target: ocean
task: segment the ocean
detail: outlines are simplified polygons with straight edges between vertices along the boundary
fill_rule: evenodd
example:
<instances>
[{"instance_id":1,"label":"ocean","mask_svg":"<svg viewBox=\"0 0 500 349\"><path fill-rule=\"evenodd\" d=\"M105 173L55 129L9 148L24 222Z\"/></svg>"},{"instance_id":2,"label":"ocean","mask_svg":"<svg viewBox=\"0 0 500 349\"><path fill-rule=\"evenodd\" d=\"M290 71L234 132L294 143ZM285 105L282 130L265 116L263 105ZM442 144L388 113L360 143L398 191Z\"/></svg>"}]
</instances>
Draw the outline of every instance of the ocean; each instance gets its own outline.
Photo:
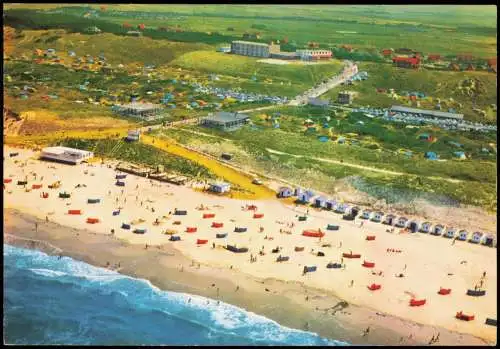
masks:
<instances>
[{"instance_id":1,"label":"ocean","mask_svg":"<svg viewBox=\"0 0 500 349\"><path fill-rule=\"evenodd\" d=\"M51 256L39 251L4 245L4 341L9 344L130 345L305 345L322 345L339 346L348 344L343 342L322 338L314 333L287 328L269 319L234 306L199 296L160 290L146 280L133 278L102 268L95 267L68 257Z\"/></svg>"}]
</instances>

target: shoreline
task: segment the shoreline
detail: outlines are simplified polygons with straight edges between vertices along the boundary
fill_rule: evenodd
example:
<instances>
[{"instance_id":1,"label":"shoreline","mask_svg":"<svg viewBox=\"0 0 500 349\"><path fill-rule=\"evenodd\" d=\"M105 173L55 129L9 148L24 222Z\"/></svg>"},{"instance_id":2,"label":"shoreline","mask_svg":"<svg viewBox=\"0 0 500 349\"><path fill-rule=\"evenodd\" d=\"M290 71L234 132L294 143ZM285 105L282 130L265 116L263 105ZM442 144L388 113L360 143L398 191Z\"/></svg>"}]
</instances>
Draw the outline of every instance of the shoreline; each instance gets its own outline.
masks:
<instances>
[{"instance_id":1,"label":"shoreline","mask_svg":"<svg viewBox=\"0 0 500 349\"><path fill-rule=\"evenodd\" d=\"M129 276L147 279L154 285L163 290L187 293L217 299L271 319L286 327L310 331L327 338L359 345L428 345L430 338L440 332L439 345L490 345L494 344L480 338L434 326L420 324L364 307L345 302L331 292L304 285L303 282L284 281L273 278L258 278L239 271L200 264L200 268L191 266L192 260L188 258L171 244L163 244L155 248L151 246L146 251L142 245L130 243L112 236L92 232L86 229L77 229L51 222L46 222L16 209L4 209L4 243L21 247L41 250L52 255L60 253L99 267L106 267L106 261L113 265L119 262L121 267L118 272ZM369 326L370 334L363 337L362 332ZM38 232L34 230L34 222L38 222Z\"/></svg>"}]
</instances>

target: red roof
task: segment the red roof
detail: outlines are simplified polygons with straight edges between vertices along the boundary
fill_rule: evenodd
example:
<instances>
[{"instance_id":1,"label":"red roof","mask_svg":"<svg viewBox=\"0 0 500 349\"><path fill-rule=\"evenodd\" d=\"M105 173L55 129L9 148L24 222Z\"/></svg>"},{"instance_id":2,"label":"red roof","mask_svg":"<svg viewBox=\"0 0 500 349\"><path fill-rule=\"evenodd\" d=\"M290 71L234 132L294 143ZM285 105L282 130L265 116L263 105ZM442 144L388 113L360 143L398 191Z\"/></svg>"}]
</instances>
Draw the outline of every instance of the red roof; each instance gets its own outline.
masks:
<instances>
[{"instance_id":1,"label":"red roof","mask_svg":"<svg viewBox=\"0 0 500 349\"><path fill-rule=\"evenodd\" d=\"M430 54L429 56L428 54L428 59L431 60L437 60L441 59L441 56L438 54Z\"/></svg>"},{"instance_id":2,"label":"red roof","mask_svg":"<svg viewBox=\"0 0 500 349\"><path fill-rule=\"evenodd\" d=\"M411 64L412 65L416 65L420 64L420 58L416 57L398 57L400 56L393 58L393 63L402 62L407 62Z\"/></svg>"},{"instance_id":3,"label":"red roof","mask_svg":"<svg viewBox=\"0 0 500 349\"><path fill-rule=\"evenodd\" d=\"M384 55L388 55L392 54L393 51L390 49L384 49L383 51L382 49L382 54Z\"/></svg>"}]
</instances>

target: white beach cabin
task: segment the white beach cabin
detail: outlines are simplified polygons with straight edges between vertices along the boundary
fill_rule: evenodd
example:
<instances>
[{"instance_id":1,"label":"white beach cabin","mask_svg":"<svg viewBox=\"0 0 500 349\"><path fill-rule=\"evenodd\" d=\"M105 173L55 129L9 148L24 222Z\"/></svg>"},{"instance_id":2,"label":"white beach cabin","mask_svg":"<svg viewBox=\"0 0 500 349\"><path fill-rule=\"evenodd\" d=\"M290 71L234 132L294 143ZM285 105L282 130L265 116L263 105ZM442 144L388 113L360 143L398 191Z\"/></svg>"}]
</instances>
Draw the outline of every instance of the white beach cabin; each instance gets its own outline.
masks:
<instances>
[{"instance_id":1,"label":"white beach cabin","mask_svg":"<svg viewBox=\"0 0 500 349\"><path fill-rule=\"evenodd\" d=\"M375 222L381 222L383 218L384 214L383 212L379 211L380 212L375 212L373 215L373 216L371 220Z\"/></svg>"},{"instance_id":2,"label":"white beach cabin","mask_svg":"<svg viewBox=\"0 0 500 349\"><path fill-rule=\"evenodd\" d=\"M327 199L323 196L319 196L315 198L314 202L314 206L318 208L324 208L326 204Z\"/></svg>"},{"instance_id":3,"label":"white beach cabin","mask_svg":"<svg viewBox=\"0 0 500 349\"><path fill-rule=\"evenodd\" d=\"M396 223L396 227L405 228L408 221L409 220L405 217L399 217Z\"/></svg>"},{"instance_id":4,"label":"white beach cabin","mask_svg":"<svg viewBox=\"0 0 500 349\"><path fill-rule=\"evenodd\" d=\"M479 232L474 232L472 235L471 239L468 241L472 243L476 243L478 244L480 243L483 236L483 233Z\"/></svg>"},{"instance_id":5,"label":"white beach cabin","mask_svg":"<svg viewBox=\"0 0 500 349\"><path fill-rule=\"evenodd\" d=\"M451 227L450 228L449 227L444 235L444 237L449 238L454 238L456 233L456 229Z\"/></svg>"},{"instance_id":6,"label":"white beach cabin","mask_svg":"<svg viewBox=\"0 0 500 349\"><path fill-rule=\"evenodd\" d=\"M462 241L466 241L467 239L469 234L468 233L466 230L460 230L458 236L458 240Z\"/></svg>"},{"instance_id":7,"label":"white beach cabin","mask_svg":"<svg viewBox=\"0 0 500 349\"><path fill-rule=\"evenodd\" d=\"M287 198L292 196L293 194L293 190L291 188L287 187L280 187L278 191L278 197L281 198Z\"/></svg>"},{"instance_id":8,"label":"white beach cabin","mask_svg":"<svg viewBox=\"0 0 500 349\"><path fill-rule=\"evenodd\" d=\"M384 224L391 225L391 226L395 223L396 217L396 216L392 214L388 214L385 218L384 222L382 223Z\"/></svg>"},{"instance_id":9,"label":"white beach cabin","mask_svg":"<svg viewBox=\"0 0 500 349\"><path fill-rule=\"evenodd\" d=\"M486 234L482 243L487 246L492 247L494 246L495 242L495 237L491 234Z\"/></svg>"},{"instance_id":10,"label":"white beach cabin","mask_svg":"<svg viewBox=\"0 0 500 349\"><path fill-rule=\"evenodd\" d=\"M335 210L337 205L337 201L333 199L330 199L326 201L326 209L329 210Z\"/></svg>"},{"instance_id":11,"label":"white beach cabin","mask_svg":"<svg viewBox=\"0 0 500 349\"><path fill-rule=\"evenodd\" d=\"M438 224L434 226L434 228L431 233L432 235L441 236L444 230L444 226L440 224Z\"/></svg>"},{"instance_id":12,"label":"white beach cabin","mask_svg":"<svg viewBox=\"0 0 500 349\"><path fill-rule=\"evenodd\" d=\"M362 214L360 218L365 219L370 219L372 215L372 211L368 210L364 210L362 213Z\"/></svg>"},{"instance_id":13,"label":"white beach cabin","mask_svg":"<svg viewBox=\"0 0 500 349\"><path fill-rule=\"evenodd\" d=\"M420 231L422 233L429 233L431 230L431 226L433 225L429 222L425 222L423 223L422 223Z\"/></svg>"},{"instance_id":14,"label":"white beach cabin","mask_svg":"<svg viewBox=\"0 0 500 349\"><path fill-rule=\"evenodd\" d=\"M337 213L342 213L342 214L346 212L346 210L350 207L347 204L343 203L339 203L336 208L335 211Z\"/></svg>"},{"instance_id":15,"label":"white beach cabin","mask_svg":"<svg viewBox=\"0 0 500 349\"><path fill-rule=\"evenodd\" d=\"M419 231L420 227L420 223L416 220L413 220L409 222L408 227L412 233L415 233Z\"/></svg>"}]
</instances>

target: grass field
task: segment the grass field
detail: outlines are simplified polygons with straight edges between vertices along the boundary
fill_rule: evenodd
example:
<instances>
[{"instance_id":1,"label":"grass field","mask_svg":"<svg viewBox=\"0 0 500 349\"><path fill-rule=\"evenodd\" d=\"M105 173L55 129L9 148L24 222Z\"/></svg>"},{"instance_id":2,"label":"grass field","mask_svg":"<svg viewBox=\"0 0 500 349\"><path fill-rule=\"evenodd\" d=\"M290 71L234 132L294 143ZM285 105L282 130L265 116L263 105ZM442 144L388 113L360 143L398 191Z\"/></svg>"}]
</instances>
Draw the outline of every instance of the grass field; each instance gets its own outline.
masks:
<instances>
[{"instance_id":1,"label":"grass field","mask_svg":"<svg viewBox=\"0 0 500 349\"><path fill-rule=\"evenodd\" d=\"M469 52L480 57L489 57L496 56L496 8L492 6L348 6L310 6L298 5L292 6L246 5L216 5L108 5L106 11L99 11L99 5L81 6L65 6L65 14L81 18L88 8L97 9L99 14L98 20L113 23L145 24L152 27L180 25L182 29L194 33L199 32L198 40L215 43L241 36L246 31L255 32L259 31L265 41L287 38L300 47L310 41L320 42L323 46L349 44L362 49L393 47L408 47L428 53L453 54ZM28 6L15 5L6 6L6 11L23 8L43 9L43 5L34 5ZM207 32L218 32L221 37L209 36ZM94 20L88 18L89 25Z\"/></svg>"}]
</instances>

